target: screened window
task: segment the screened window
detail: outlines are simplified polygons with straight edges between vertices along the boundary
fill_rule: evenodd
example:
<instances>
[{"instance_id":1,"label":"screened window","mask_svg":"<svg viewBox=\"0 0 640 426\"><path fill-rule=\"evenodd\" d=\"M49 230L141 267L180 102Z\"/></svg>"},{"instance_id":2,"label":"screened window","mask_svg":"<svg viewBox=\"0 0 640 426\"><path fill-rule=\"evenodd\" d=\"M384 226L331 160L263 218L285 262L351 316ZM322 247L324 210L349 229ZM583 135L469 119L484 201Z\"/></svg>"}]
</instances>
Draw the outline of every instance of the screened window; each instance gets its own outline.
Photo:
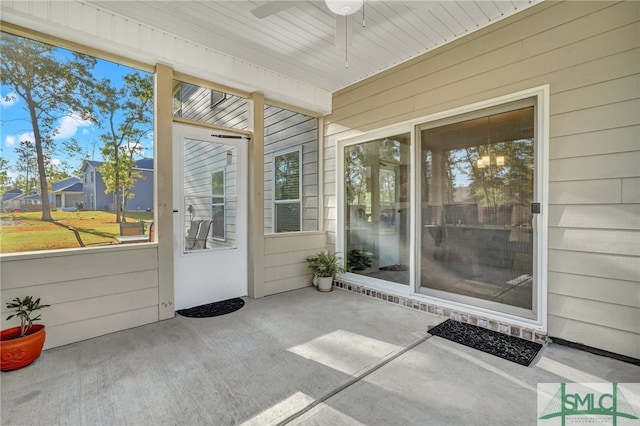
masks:
<instances>
[{"instance_id":1,"label":"screened window","mask_svg":"<svg viewBox=\"0 0 640 426\"><path fill-rule=\"evenodd\" d=\"M298 149L288 152L274 154L274 226L275 232L289 232L300 231L301 221L301 187L302 183L301 168L301 149Z\"/></svg>"},{"instance_id":2,"label":"screened window","mask_svg":"<svg viewBox=\"0 0 640 426\"><path fill-rule=\"evenodd\" d=\"M1 182L2 203L0 217L4 226L0 238L0 253L9 253L116 244L122 241L121 222L143 222L137 241L148 241L149 223L154 219L154 115L154 74L8 33L0 32L0 74L2 78L2 134L5 141L0 167L12 172L9 179ZM15 189L23 194L9 201L5 195Z\"/></svg>"}]
</instances>

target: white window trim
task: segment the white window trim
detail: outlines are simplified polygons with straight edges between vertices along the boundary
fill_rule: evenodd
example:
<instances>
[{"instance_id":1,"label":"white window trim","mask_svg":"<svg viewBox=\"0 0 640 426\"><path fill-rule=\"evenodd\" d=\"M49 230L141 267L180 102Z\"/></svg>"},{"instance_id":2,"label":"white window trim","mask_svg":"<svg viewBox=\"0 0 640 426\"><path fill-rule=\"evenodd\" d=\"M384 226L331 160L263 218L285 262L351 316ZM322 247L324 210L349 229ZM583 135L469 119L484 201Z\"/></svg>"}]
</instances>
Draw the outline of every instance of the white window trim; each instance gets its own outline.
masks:
<instances>
[{"instance_id":1,"label":"white window trim","mask_svg":"<svg viewBox=\"0 0 640 426\"><path fill-rule=\"evenodd\" d=\"M272 229L274 234L278 234L276 227L276 204L282 204L296 202L299 204L300 212L299 231L287 231L290 232L302 232L303 228L302 190L303 188L303 147L301 145L274 152L272 156ZM297 151L299 160L299 178L298 199L275 200L276 186L276 172L275 163L277 157L292 153Z\"/></svg>"},{"instance_id":2,"label":"white window trim","mask_svg":"<svg viewBox=\"0 0 640 426\"><path fill-rule=\"evenodd\" d=\"M344 147L403 132L412 132L411 153L412 172L411 177L411 195L413 202L413 209L410 222L411 230L410 250L412 250L410 283L408 291L404 285L394 284L372 279L364 280L359 275L349 273L343 274L346 279L395 294L408 294L413 298L497 320L508 320L511 324L529 327L546 332L548 327L548 235L549 143L550 88L548 84L421 117L336 141L336 178L337 208L336 231L336 250L344 246ZM535 273L539 284L538 291L534 296L535 318L531 319L486 308L426 295L418 292L417 273L418 275L416 235L416 227L420 212L417 203L418 189L416 184L418 168L416 127L437 121L521 100L527 98L536 98L535 121L537 141L534 162L535 178L534 201L541 204L541 213L535 216L534 226L540 229L538 240L534 250L536 261Z\"/></svg>"}]
</instances>

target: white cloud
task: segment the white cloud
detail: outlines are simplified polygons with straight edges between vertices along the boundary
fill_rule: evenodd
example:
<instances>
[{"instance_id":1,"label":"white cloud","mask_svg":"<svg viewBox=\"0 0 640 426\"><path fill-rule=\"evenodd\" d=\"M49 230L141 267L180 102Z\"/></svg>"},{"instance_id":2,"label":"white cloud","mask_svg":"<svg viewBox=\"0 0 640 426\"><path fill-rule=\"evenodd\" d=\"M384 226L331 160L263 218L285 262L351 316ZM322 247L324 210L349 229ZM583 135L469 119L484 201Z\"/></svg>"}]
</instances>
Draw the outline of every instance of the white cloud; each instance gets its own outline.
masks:
<instances>
[{"instance_id":1,"label":"white cloud","mask_svg":"<svg viewBox=\"0 0 640 426\"><path fill-rule=\"evenodd\" d=\"M79 128L84 127L89 127L94 125L88 120L84 120L75 113L71 113L60 120L59 128L57 128L58 132L53 139L55 140L62 139L66 139L74 136L77 132Z\"/></svg>"},{"instance_id":2,"label":"white cloud","mask_svg":"<svg viewBox=\"0 0 640 426\"><path fill-rule=\"evenodd\" d=\"M11 92L9 93L0 95L0 104L3 108L5 107L9 107L17 103L18 102L18 98L16 93L15 92Z\"/></svg>"},{"instance_id":3,"label":"white cloud","mask_svg":"<svg viewBox=\"0 0 640 426\"><path fill-rule=\"evenodd\" d=\"M50 162L52 165L57 166L61 165L61 160L57 159L52 159Z\"/></svg>"},{"instance_id":4,"label":"white cloud","mask_svg":"<svg viewBox=\"0 0 640 426\"><path fill-rule=\"evenodd\" d=\"M34 133L32 132L26 132L15 136L17 135L7 135L5 138L4 142L5 146L10 147L14 147L22 141L29 140L33 142L34 141L35 141Z\"/></svg>"},{"instance_id":5,"label":"white cloud","mask_svg":"<svg viewBox=\"0 0 640 426\"><path fill-rule=\"evenodd\" d=\"M23 141L28 140L32 142L35 142L35 137L33 132L26 132L19 135L17 141Z\"/></svg>"}]
</instances>

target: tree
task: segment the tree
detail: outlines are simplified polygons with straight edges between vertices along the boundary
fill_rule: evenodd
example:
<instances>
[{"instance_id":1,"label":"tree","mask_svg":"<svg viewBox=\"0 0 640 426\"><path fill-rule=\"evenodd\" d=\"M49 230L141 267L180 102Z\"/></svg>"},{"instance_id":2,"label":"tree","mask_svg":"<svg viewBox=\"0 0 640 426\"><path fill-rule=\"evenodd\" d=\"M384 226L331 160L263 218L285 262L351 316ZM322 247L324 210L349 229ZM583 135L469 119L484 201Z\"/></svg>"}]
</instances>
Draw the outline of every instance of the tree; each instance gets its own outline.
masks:
<instances>
[{"instance_id":1,"label":"tree","mask_svg":"<svg viewBox=\"0 0 640 426\"><path fill-rule=\"evenodd\" d=\"M116 89L108 79L102 80L97 86L99 97L96 103L106 131L100 136L104 144L101 150L104 162L98 169L102 175L105 185L105 193L115 193L116 222L125 221L125 214L126 200L131 196L130 191L141 174L133 170L135 163L135 157L143 153L143 142L151 129L153 113L153 81L152 76L144 76L139 73L133 73L124 76L125 84L121 87Z\"/></svg>"},{"instance_id":2,"label":"tree","mask_svg":"<svg viewBox=\"0 0 640 426\"><path fill-rule=\"evenodd\" d=\"M33 193L36 187L37 173L37 164L35 146L31 140L26 139L20 141L18 146L14 149L18 157L14 169L18 174L19 180L24 186L23 190L25 194L29 195Z\"/></svg>"},{"instance_id":3,"label":"tree","mask_svg":"<svg viewBox=\"0 0 640 426\"><path fill-rule=\"evenodd\" d=\"M77 139L73 138L69 138L71 139L62 142L62 146L65 156L69 160L80 160L77 169L71 171L73 175L80 175L82 167L84 160L88 160L92 159L89 150L81 146ZM67 161L62 161L62 166L65 171L71 169L71 167ZM93 141L92 146L96 145L98 141Z\"/></svg>"},{"instance_id":4,"label":"tree","mask_svg":"<svg viewBox=\"0 0 640 426\"><path fill-rule=\"evenodd\" d=\"M97 61L93 58L75 53L71 55L62 55L60 51L49 45L3 32L0 42L0 80L3 85L10 86L17 95L24 100L25 109L28 113L33 133L36 154L40 196L42 204L42 221L53 221L50 210L48 185L46 169L46 159L44 145L57 134L56 124L60 118L72 113L86 120L92 118L91 108L87 105L91 98L92 77L90 71Z\"/></svg>"},{"instance_id":5,"label":"tree","mask_svg":"<svg viewBox=\"0 0 640 426\"><path fill-rule=\"evenodd\" d=\"M9 164L6 159L0 158L0 193L3 193L9 190L13 187L11 178L8 171L9 169Z\"/></svg>"}]
</instances>

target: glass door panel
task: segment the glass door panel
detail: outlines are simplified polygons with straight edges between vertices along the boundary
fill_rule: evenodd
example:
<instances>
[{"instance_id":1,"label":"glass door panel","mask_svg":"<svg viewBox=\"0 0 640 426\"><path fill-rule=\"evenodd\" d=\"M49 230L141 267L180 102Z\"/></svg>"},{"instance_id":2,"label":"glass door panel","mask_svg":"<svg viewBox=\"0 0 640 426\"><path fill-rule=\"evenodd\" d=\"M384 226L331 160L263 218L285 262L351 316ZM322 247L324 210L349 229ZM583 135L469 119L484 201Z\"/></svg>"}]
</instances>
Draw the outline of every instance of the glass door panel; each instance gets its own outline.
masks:
<instances>
[{"instance_id":1,"label":"glass door panel","mask_svg":"<svg viewBox=\"0 0 640 426\"><path fill-rule=\"evenodd\" d=\"M184 218L185 252L221 248L232 248L236 246L235 236L236 170L237 147L224 144L193 139L184 139L184 178L183 183L184 209L187 213Z\"/></svg>"},{"instance_id":2,"label":"glass door panel","mask_svg":"<svg viewBox=\"0 0 640 426\"><path fill-rule=\"evenodd\" d=\"M406 285L409 285L409 266L410 262L409 241L410 219L410 132L386 138L347 146L344 149L345 169L345 246L344 250L347 268L351 273Z\"/></svg>"},{"instance_id":3,"label":"glass door panel","mask_svg":"<svg viewBox=\"0 0 640 426\"><path fill-rule=\"evenodd\" d=\"M421 130L421 172L422 218L420 274L421 292L441 296L446 293L494 302L531 311L533 306L535 287L533 273L534 238L531 209L534 187L534 107L527 107Z\"/></svg>"}]
</instances>

